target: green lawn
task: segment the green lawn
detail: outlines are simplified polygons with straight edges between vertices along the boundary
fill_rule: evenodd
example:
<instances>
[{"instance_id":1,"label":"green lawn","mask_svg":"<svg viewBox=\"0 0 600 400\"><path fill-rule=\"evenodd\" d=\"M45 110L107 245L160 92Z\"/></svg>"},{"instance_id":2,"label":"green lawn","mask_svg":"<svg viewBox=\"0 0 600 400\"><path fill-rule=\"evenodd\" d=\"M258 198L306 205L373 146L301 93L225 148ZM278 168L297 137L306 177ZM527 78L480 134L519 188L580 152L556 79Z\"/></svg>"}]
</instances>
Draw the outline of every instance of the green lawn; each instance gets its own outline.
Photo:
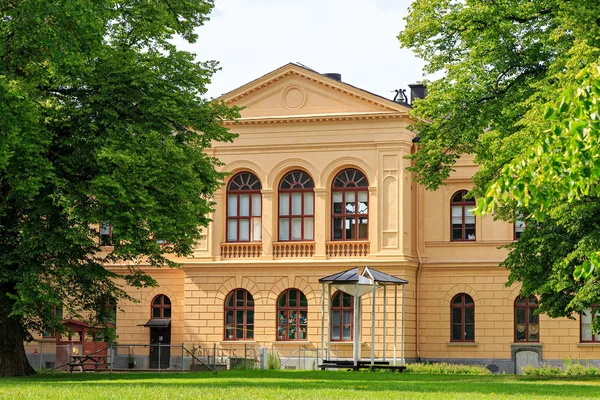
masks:
<instances>
[{"instance_id":1,"label":"green lawn","mask_svg":"<svg viewBox=\"0 0 600 400\"><path fill-rule=\"evenodd\" d=\"M385 399L568 399L600 398L600 378L534 378L505 375L485 376L429 375L335 371L250 371L223 371L216 375L209 373L116 373L111 375L107 373L63 373L40 375L28 378L0 379L0 398L13 399L159 399Z\"/></svg>"}]
</instances>

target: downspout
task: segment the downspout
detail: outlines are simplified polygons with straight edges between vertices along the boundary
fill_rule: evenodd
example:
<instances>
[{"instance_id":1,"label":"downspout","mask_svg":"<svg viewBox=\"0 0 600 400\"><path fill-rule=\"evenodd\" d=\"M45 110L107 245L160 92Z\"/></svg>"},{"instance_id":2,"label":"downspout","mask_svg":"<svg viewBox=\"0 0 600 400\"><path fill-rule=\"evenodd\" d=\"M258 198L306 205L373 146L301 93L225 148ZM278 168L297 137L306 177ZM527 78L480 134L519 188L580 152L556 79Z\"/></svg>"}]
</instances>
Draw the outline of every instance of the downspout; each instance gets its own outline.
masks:
<instances>
[{"instance_id":1,"label":"downspout","mask_svg":"<svg viewBox=\"0 0 600 400\"><path fill-rule=\"evenodd\" d=\"M416 349L417 361L420 362L420 328L421 324L420 311L421 294L420 287L420 280L422 269L422 257L419 250L420 230L419 216L420 210L418 194L418 183L415 187L414 195L415 201L415 214L417 218L415 222L415 236L416 238L415 243L416 252L418 257L418 261L416 279ZM418 142L418 137L413 138L413 144L411 148L411 154L416 153L416 142Z\"/></svg>"}]
</instances>

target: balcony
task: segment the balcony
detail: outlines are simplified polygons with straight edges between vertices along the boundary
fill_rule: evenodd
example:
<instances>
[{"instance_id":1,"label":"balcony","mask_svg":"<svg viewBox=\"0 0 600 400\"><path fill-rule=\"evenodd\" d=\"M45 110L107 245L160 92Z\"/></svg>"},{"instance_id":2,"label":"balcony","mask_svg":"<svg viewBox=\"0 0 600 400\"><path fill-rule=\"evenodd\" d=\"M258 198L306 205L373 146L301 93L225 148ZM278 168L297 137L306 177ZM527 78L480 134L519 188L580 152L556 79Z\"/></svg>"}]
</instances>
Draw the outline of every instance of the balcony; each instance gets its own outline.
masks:
<instances>
[{"instance_id":1,"label":"balcony","mask_svg":"<svg viewBox=\"0 0 600 400\"><path fill-rule=\"evenodd\" d=\"M257 258L261 256L262 252L262 243L248 242L242 243L236 242L238 243L221 243L221 254L222 258L229 259Z\"/></svg>"},{"instance_id":2,"label":"balcony","mask_svg":"<svg viewBox=\"0 0 600 400\"><path fill-rule=\"evenodd\" d=\"M273 256L276 258L301 258L312 257L315 252L315 242L273 242Z\"/></svg>"},{"instance_id":3,"label":"balcony","mask_svg":"<svg viewBox=\"0 0 600 400\"><path fill-rule=\"evenodd\" d=\"M337 241L333 242L326 242L326 254L328 258L349 257L368 257L370 250L370 242L366 241Z\"/></svg>"}]
</instances>

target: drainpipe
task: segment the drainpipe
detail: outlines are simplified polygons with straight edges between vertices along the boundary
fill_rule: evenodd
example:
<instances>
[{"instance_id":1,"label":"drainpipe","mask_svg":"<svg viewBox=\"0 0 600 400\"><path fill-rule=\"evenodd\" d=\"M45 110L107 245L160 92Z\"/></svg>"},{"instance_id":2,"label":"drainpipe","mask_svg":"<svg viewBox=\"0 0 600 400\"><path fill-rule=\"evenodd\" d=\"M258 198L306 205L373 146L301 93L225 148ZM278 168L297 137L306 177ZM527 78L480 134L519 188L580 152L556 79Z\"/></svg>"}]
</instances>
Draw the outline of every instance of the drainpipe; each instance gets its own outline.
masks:
<instances>
[{"instance_id":1,"label":"drainpipe","mask_svg":"<svg viewBox=\"0 0 600 400\"><path fill-rule=\"evenodd\" d=\"M420 230L419 215L420 217L420 210L418 194L418 183L416 185L414 193L415 203L415 214L418 218L415 222L416 252L418 257L418 261L416 279L416 350L417 360L420 361L420 328L421 324L420 311L421 294L420 287L420 280L422 269L422 257L419 250ZM415 154L418 141L418 137L414 137L411 149L411 154Z\"/></svg>"}]
</instances>

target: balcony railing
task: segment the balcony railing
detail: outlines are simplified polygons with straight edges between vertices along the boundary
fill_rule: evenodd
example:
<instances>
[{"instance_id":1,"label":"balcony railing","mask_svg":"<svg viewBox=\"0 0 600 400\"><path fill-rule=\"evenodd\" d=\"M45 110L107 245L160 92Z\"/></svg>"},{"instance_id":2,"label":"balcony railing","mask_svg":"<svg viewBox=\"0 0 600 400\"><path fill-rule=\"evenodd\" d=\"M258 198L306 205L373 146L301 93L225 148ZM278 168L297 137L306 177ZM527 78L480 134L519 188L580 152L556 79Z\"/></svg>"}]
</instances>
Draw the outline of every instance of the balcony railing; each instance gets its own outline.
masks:
<instances>
[{"instance_id":1,"label":"balcony railing","mask_svg":"<svg viewBox=\"0 0 600 400\"><path fill-rule=\"evenodd\" d=\"M339 242L326 242L326 253L327 257L365 257L369 255L370 249L370 243L365 241L355 241Z\"/></svg>"},{"instance_id":2,"label":"balcony railing","mask_svg":"<svg viewBox=\"0 0 600 400\"><path fill-rule=\"evenodd\" d=\"M315 242L273 242L273 256L276 258L291 258L312 257L315 252Z\"/></svg>"},{"instance_id":3,"label":"balcony railing","mask_svg":"<svg viewBox=\"0 0 600 400\"><path fill-rule=\"evenodd\" d=\"M262 243L250 243L221 243L221 256L228 259L235 258L258 258L262 253Z\"/></svg>"}]
</instances>

